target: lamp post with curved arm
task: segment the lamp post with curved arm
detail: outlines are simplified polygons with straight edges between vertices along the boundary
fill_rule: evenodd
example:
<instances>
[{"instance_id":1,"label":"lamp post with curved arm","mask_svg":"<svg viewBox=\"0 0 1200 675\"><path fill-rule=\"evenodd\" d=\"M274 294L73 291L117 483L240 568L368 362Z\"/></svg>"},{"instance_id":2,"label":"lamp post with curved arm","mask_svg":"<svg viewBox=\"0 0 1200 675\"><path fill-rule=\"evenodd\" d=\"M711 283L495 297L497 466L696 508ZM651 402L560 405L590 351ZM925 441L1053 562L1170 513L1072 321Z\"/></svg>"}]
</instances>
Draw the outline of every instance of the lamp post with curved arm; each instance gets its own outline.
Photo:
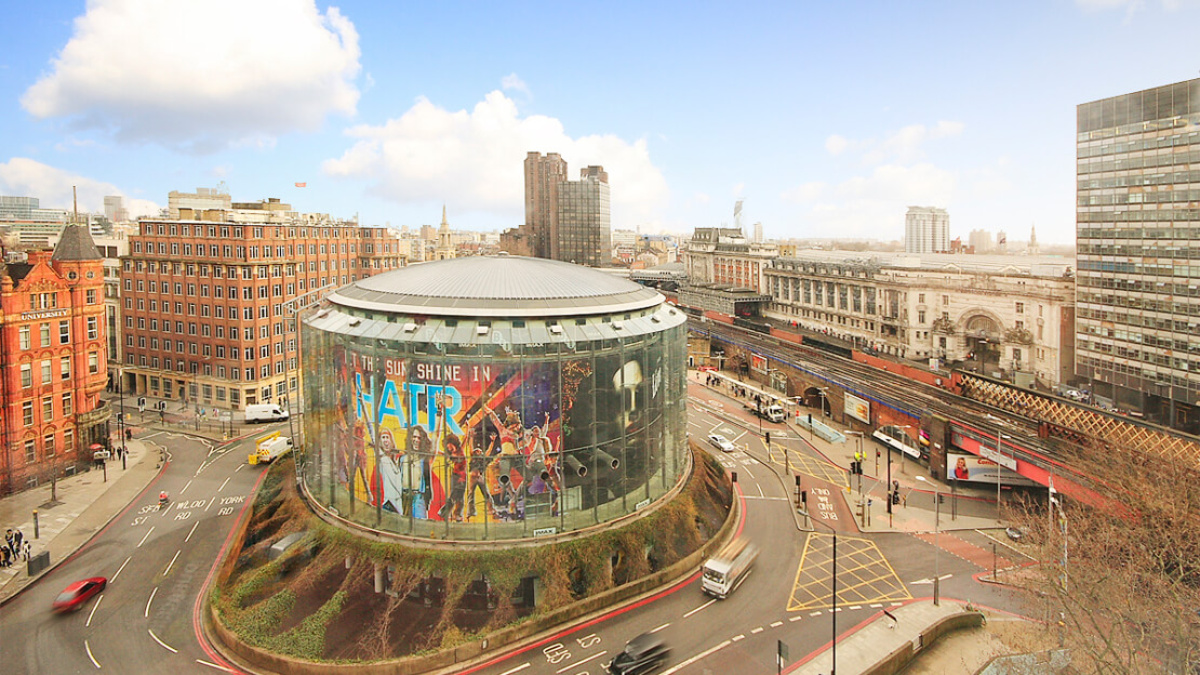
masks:
<instances>
[{"instance_id":1,"label":"lamp post with curved arm","mask_svg":"<svg viewBox=\"0 0 1200 675\"><path fill-rule=\"evenodd\" d=\"M935 564L934 577L933 581L934 605L936 606L940 605L940 576L939 561L940 557L939 553L940 517L940 507L941 497L940 492L934 484L923 476L916 476L917 480L924 482L928 482L934 493L935 503L935 538L934 542L935 550L934 560Z\"/></svg>"}]
</instances>

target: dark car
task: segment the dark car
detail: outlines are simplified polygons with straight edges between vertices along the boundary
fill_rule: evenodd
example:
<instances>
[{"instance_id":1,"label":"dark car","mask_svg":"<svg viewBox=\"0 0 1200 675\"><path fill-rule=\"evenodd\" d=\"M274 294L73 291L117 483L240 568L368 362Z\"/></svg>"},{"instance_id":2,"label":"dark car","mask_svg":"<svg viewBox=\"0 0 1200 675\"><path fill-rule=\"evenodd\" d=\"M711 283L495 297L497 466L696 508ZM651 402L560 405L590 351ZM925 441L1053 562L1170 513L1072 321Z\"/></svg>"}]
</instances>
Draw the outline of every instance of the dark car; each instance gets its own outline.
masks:
<instances>
[{"instance_id":1,"label":"dark car","mask_svg":"<svg viewBox=\"0 0 1200 675\"><path fill-rule=\"evenodd\" d=\"M71 583L54 600L52 606L55 612L66 612L80 609L87 601L104 590L108 580L103 577L95 577Z\"/></svg>"},{"instance_id":2,"label":"dark car","mask_svg":"<svg viewBox=\"0 0 1200 675\"><path fill-rule=\"evenodd\" d=\"M649 673L662 666L669 659L670 651L663 640L648 633L637 636L629 641L621 653L608 665L607 670L611 675L639 675L643 673Z\"/></svg>"}]
</instances>

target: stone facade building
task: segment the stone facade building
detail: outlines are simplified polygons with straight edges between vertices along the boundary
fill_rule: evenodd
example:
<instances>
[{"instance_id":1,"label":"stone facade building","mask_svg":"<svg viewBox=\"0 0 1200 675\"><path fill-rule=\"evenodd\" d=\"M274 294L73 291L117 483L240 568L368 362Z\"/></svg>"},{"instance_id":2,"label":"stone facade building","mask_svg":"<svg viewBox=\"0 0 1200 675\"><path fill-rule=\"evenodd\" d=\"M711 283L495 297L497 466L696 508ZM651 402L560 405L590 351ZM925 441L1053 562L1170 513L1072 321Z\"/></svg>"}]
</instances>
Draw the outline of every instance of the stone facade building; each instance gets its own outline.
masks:
<instances>
[{"instance_id":1,"label":"stone facade building","mask_svg":"<svg viewBox=\"0 0 1200 675\"><path fill-rule=\"evenodd\" d=\"M763 273L766 291L773 299L764 312L769 317L844 338L859 347L914 360L935 359L1027 381L1035 379L1047 386L1070 379L1073 366L1074 285L1073 260L1047 257L920 255L826 251L802 251L791 257L773 259Z\"/></svg>"}]
</instances>

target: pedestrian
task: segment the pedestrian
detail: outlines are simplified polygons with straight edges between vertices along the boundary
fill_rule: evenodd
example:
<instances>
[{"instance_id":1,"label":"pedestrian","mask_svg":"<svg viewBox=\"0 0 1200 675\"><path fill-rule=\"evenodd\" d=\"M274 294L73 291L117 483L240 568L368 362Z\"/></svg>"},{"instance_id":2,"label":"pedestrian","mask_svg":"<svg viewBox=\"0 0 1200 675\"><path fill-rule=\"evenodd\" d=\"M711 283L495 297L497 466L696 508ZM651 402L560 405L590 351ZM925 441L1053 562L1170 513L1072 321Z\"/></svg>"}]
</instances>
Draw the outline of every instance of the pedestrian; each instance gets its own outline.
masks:
<instances>
[{"instance_id":1,"label":"pedestrian","mask_svg":"<svg viewBox=\"0 0 1200 675\"><path fill-rule=\"evenodd\" d=\"M8 568L11 564L10 559L10 549L6 546L4 547L0 547L0 567Z\"/></svg>"},{"instance_id":2,"label":"pedestrian","mask_svg":"<svg viewBox=\"0 0 1200 675\"><path fill-rule=\"evenodd\" d=\"M5 540L4 547L10 551L13 549L13 531L11 528L7 528L5 535Z\"/></svg>"},{"instance_id":3,"label":"pedestrian","mask_svg":"<svg viewBox=\"0 0 1200 675\"><path fill-rule=\"evenodd\" d=\"M15 529L13 535L13 545L12 552L15 554L19 553L22 547L24 537L22 532L19 529Z\"/></svg>"}]
</instances>

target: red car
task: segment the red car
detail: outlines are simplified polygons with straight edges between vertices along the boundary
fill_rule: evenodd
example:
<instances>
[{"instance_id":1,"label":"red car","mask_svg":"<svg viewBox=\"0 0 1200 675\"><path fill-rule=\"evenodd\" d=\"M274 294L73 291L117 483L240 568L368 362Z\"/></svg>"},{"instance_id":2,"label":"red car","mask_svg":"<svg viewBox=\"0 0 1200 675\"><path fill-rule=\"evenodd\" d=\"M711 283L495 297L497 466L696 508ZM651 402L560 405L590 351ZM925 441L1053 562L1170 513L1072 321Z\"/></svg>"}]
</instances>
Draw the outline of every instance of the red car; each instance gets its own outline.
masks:
<instances>
[{"instance_id":1,"label":"red car","mask_svg":"<svg viewBox=\"0 0 1200 675\"><path fill-rule=\"evenodd\" d=\"M87 601L104 590L108 580L103 577L95 577L71 583L55 599L52 606L55 612L66 612L80 609Z\"/></svg>"}]
</instances>

